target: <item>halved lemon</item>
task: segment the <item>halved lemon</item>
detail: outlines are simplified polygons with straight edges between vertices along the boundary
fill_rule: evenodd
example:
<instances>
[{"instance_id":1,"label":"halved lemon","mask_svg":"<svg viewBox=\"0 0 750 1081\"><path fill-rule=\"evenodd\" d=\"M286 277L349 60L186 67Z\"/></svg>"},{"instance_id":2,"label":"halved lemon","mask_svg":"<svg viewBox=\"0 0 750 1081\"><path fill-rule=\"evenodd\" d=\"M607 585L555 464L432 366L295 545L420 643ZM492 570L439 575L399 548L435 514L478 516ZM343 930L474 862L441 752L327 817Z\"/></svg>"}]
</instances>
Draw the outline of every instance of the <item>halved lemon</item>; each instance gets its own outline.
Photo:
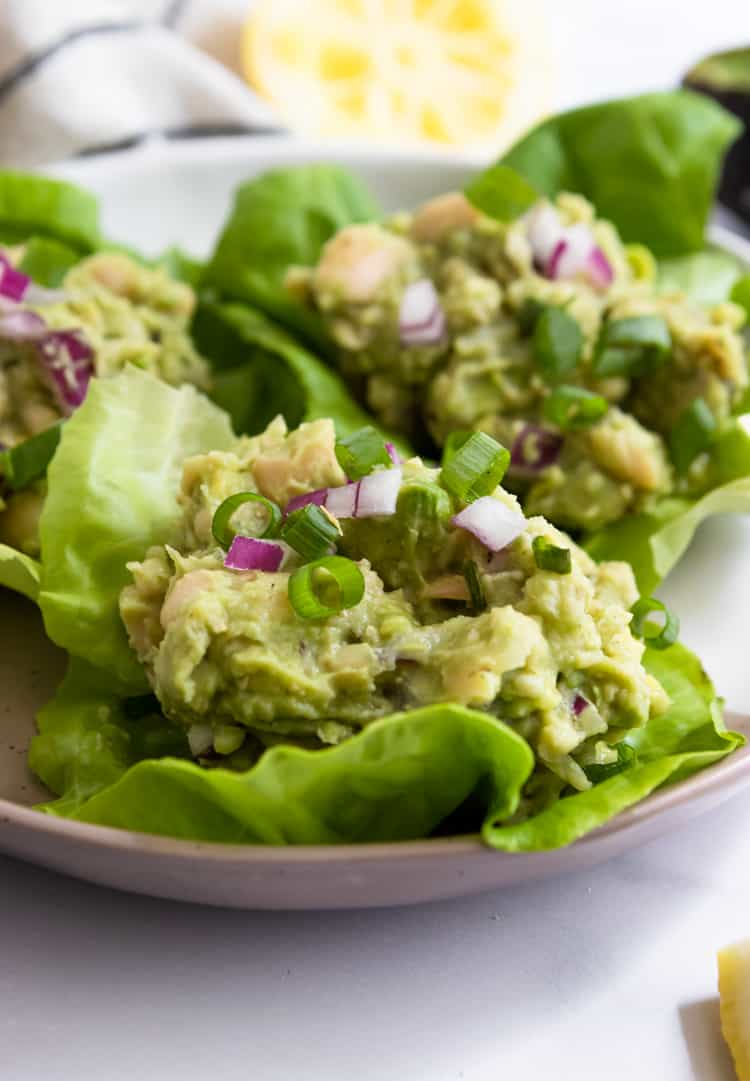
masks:
<instances>
[{"instance_id":1,"label":"halved lemon","mask_svg":"<svg viewBox=\"0 0 750 1081\"><path fill-rule=\"evenodd\" d=\"M345 137L377 141L500 148L512 141L550 109L553 82L542 0L255 0L245 27L242 61L248 81L271 103L291 129L318 136Z\"/></svg>"},{"instance_id":2,"label":"halved lemon","mask_svg":"<svg viewBox=\"0 0 750 1081\"><path fill-rule=\"evenodd\" d=\"M739 1081L750 1081L750 939L722 949L718 956L720 1006L722 1031L733 1056Z\"/></svg>"}]
</instances>

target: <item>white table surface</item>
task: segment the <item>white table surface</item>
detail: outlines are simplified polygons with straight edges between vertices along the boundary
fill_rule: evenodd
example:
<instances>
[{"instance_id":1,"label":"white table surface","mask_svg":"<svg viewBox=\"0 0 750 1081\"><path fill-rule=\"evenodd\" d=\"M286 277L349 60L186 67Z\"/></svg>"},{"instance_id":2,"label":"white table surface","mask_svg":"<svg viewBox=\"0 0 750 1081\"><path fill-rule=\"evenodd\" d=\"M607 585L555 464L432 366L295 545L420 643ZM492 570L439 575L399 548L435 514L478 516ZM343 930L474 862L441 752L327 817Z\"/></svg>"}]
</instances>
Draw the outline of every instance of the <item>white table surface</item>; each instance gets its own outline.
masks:
<instances>
[{"instance_id":1,"label":"white table surface","mask_svg":"<svg viewBox=\"0 0 750 1081\"><path fill-rule=\"evenodd\" d=\"M729 1081L734 1074L718 1033L715 952L723 944L750 934L750 792L679 831L588 873L472 899L407 909L352 913L272 914L201 909L106 891L0 857L0 1080L5 1081L178 1081L459 1081L539 1081L553 1078L601 1081ZM561 63L563 104L673 84L689 62L709 50L750 39L750 7L745 0L715 0L701 7L681 0L630 0L616 5L588 0L550 0ZM196 26L196 34L219 52L234 35ZM733 673L729 698L742 707L743 676ZM240 9L238 3L217 0L216 12ZM710 629L694 627L690 638L711 637Z\"/></svg>"}]
</instances>

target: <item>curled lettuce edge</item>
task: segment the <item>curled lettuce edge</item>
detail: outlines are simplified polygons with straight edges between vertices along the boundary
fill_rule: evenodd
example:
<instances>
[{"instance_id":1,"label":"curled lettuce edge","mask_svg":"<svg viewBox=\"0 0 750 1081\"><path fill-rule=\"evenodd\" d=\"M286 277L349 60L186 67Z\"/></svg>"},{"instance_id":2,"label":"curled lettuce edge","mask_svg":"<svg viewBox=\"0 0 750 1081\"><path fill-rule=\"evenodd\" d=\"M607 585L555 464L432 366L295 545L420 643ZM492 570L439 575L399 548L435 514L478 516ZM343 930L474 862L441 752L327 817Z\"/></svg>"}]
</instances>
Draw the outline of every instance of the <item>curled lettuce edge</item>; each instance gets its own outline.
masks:
<instances>
[{"instance_id":1,"label":"curled lettuce edge","mask_svg":"<svg viewBox=\"0 0 750 1081\"><path fill-rule=\"evenodd\" d=\"M0 544L0 586L18 592L33 601L37 601L41 580L41 564L31 557L5 544Z\"/></svg>"}]
</instances>

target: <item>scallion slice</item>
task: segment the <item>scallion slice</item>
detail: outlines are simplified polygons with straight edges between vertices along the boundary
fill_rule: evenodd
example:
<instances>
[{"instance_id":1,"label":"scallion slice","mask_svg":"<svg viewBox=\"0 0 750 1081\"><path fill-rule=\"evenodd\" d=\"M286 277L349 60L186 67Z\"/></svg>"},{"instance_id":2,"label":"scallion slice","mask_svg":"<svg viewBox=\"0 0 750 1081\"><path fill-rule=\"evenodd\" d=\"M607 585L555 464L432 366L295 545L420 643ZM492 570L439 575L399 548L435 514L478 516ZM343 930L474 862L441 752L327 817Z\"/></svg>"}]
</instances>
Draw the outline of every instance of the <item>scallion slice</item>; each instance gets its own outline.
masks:
<instances>
[{"instance_id":1,"label":"scallion slice","mask_svg":"<svg viewBox=\"0 0 750 1081\"><path fill-rule=\"evenodd\" d=\"M490 436L482 432L473 432L452 456L443 459L441 478L444 487L464 503L470 503L483 496L490 495L502 480L510 462L510 452Z\"/></svg>"},{"instance_id":2,"label":"scallion slice","mask_svg":"<svg viewBox=\"0 0 750 1081\"><path fill-rule=\"evenodd\" d=\"M679 620L677 616L669 611L662 602L652 597L641 597L631 609L632 615L631 630L634 636L644 640L649 647L659 650L663 650L674 644L679 634ZM664 621L661 626L647 620L652 614L663 615Z\"/></svg>"},{"instance_id":3,"label":"scallion slice","mask_svg":"<svg viewBox=\"0 0 750 1081\"><path fill-rule=\"evenodd\" d=\"M571 552L569 548L557 546L542 536L538 536L533 539L532 549L536 565L539 569L554 572L560 574L567 574L571 572L572 566Z\"/></svg>"},{"instance_id":4,"label":"scallion slice","mask_svg":"<svg viewBox=\"0 0 750 1081\"><path fill-rule=\"evenodd\" d=\"M236 511L243 505L249 503L258 503L267 513L266 521L261 531L253 534L249 534L243 530L243 535L252 536L256 539L268 538L276 535L282 516L281 510L275 503L256 493L248 492L240 492L229 497L220 504L215 513L212 522L212 532L216 542L227 551L238 532L231 527L231 520Z\"/></svg>"},{"instance_id":5,"label":"scallion slice","mask_svg":"<svg viewBox=\"0 0 750 1081\"><path fill-rule=\"evenodd\" d=\"M472 560L468 560L464 565L462 569L464 578L468 588L471 600L471 608L476 613L484 611L487 607L487 602L483 585L476 562Z\"/></svg>"},{"instance_id":6,"label":"scallion slice","mask_svg":"<svg viewBox=\"0 0 750 1081\"><path fill-rule=\"evenodd\" d=\"M472 435L474 431L470 430L455 430L448 435L443 446L442 461L442 465L445 466L465 444Z\"/></svg>"},{"instance_id":7,"label":"scallion slice","mask_svg":"<svg viewBox=\"0 0 750 1081\"><path fill-rule=\"evenodd\" d=\"M698 397L681 413L669 435L669 445L672 460L678 472L685 473L698 454L709 448L715 437L717 428L717 422L707 403L702 397Z\"/></svg>"},{"instance_id":8,"label":"scallion slice","mask_svg":"<svg viewBox=\"0 0 750 1081\"><path fill-rule=\"evenodd\" d=\"M533 335L533 344L536 362L547 381L554 382L576 368L581 358L585 338L577 321L564 309L556 307L547 307L536 319Z\"/></svg>"},{"instance_id":9,"label":"scallion slice","mask_svg":"<svg viewBox=\"0 0 750 1081\"><path fill-rule=\"evenodd\" d=\"M635 376L661 363L671 353L672 343L669 329L663 317L655 315L645 315L606 321L602 326L593 359L593 369L599 377L622 376Z\"/></svg>"},{"instance_id":10,"label":"scallion slice","mask_svg":"<svg viewBox=\"0 0 750 1081\"><path fill-rule=\"evenodd\" d=\"M341 556L329 556L306 564L291 575L288 585L289 600L296 614L302 619L311 620L327 618L359 604L363 597L365 588L364 577L358 565L351 560Z\"/></svg>"},{"instance_id":11,"label":"scallion slice","mask_svg":"<svg viewBox=\"0 0 750 1081\"><path fill-rule=\"evenodd\" d=\"M570 385L562 385L553 389L544 401L542 411L545 419L564 431L580 430L590 426L607 413L609 403L603 396L595 394L582 388Z\"/></svg>"},{"instance_id":12,"label":"scallion slice","mask_svg":"<svg viewBox=\"0 0 750 1081\"><path fill-rule=\"evenodd\" d=\"M424 523L447 520L451 515L453 511L450 497L444 489L436 485L415 481L402 486L397 500L397 512L408 526L418 526Z\"/></svg>"},{"instance_id":13,"label":"scallion slice","mask_svg":"<svg viewBox=\"0 0 750 1081\"><path fill-rule=\"evenodd\" d=\"M5 485L12 490L18 491L45 475L49 464L57 448L61 435L61 423L57 423L12 448L0 453L0 474Z\"/></svg>"},{"instance_id":14,"label":"scallion slice","mask_svg":"<svg viewBox=\"0 0 750 1081\"><path fill-rule=\"evenodd\" d=\"M317 505L309 504L288 516L281 530L281 539L308 561L316 560L326 554L341 534L341 530L333 518Z\"/></svg>"},{"instance_id":15,"label":"scallion slice","mask_svg":"<svg viewBox=\"0 0 750 1081\"><path fill-rule=\"evenodd\" d=\"M593 763L581 766L588 779L594 785L620 773L636 764L637 755L635 750L629 743L621 742L616 745L617 759L609 763Z\"/></svg>"},{"instance_id":16,"label":"scallion slice","mask_svg":"<svg viewBox=\"0 0 750 1081\"><path fill-rule=\"evenodd\" d=\"M393 464L385 442L373 427L366 426L344 439L337 441L335 448L336 457L341 467L350 479L356 481L369 474L378 464L389 467Z\"/></svg>"}]
</instances>

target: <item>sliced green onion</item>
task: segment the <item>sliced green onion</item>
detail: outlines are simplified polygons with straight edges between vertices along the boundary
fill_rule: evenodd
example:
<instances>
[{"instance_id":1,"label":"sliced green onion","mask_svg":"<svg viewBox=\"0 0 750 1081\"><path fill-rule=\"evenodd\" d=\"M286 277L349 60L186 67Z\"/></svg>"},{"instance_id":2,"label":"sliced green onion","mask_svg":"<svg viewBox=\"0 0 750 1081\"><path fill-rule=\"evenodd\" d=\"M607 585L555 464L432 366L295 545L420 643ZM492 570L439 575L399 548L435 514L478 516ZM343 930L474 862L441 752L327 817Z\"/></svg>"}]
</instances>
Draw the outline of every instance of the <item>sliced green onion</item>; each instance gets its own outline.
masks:
<instances>
[{"instance_id":1,"label":"sliced green onion","mask_svg":"<svg viewBox=\"0 0 750 1081\"><path fill-rule=\"evenodd\" d=\"M572 566L571 552L569 548L557 546L542 536L536 536L532 543L532 549L536 565L539 569L554 572L560 574L567 574L571 572Z\"/></svg>"},{"instance_id":2,"label":"sliced green onion","mask_svg":"<svg viewBox=\"0 0 750 1081\"><path fill-rule=\"evenodd\" d=\"M553 389L543 404L542 410L544 418L564 431L584 429L599 420L608 411L608 402L604 397L575 386L562 385Z\"/></svg>"},{"instance_id":3,"label":"sliced green onion","mask_svg":"<svg viewBox=\"0 0 750 1081\"><path fill-rule=\"evenodd\" d=\"M672 460L678 472L684 473L696 457L711 445L715 437L717 429L717 422L705 400L701 396L692 401L690 405L681 413L669 435L669 445Z\"/></svg>"},{"instance_id":4,"label":"sliced green onion","mask_svg":"<svg viewBox=\"0 0 750 1081\"><path fill-rule=\"evenodd\" d=\"M510 454L508 450L484 432L473 432L452 456L442 463L441 478L443 486L463 502L469 503L483 496L490 495L502 480L510 462Z\"/></svg>"},{"instance_id":5,"label":"sliced green onion","mask_svg":"<svg viewBox=\"0 0 750 1081\"><path fill-rule=\"evenodd\" d=\"M635 749L629 744L625 742L621 742L616 745L617 755L617 760L609 763L593 763L581 766L588 779L594 785L620 773L636 764L637 757Z\"/></svg>"},{"instance_id":6,"label":"sliced green onion","mask_svg":"<svg viewBox=\"0 0 750 1081\"><path fill-rule=\"evenodd\" d=\"M677 616L669 611L662 602L652 597L641 597L631 609L633 617L631 624L631 630L634 636L644 640L649 647L659 650L663 650L674 644L679 634L679 620ZM655 623L647 621L652 614L663 615L664 621L661 627Z\"/></svg>"},{"instance_id":7,"label":"sliced green onion","mask_svg":"<svg viewBox=\"0 0 750 1081\"><path fill-rule=\"evenodd\" d=\"M364 577L358 565L351 560L341 556L328 556L314 562L306 564L291 575L288 585L289 600L296 614L302 619L311 620L327 618L359 604L363 597L365 588Z\"/></svg>"},{"instance_id":8,"label":"sliced green onion","mask_svg":"<svg viewBox=\"0 0 750 1081\"><path fill-rule=\"evenodd\" d=\"M213 746L216 753L226 756L232 754L241 747L248 732L239 726L226 724L220 724L214 727L213 734Z\"/></svg>"},{"instance_id":9,"label":"sliced green onion","mask_svg":"<svg viewBox=\"0 0 750 1081\"><path fill-rule=\"evenodd\" d=\"M220 504L215 513L212 522L212 532L215 539L222 548L228 550L238 531L231 527L231 519L240 506L249 503L256 503L263 507L267 513L266 523L261 532L250 534L243 531L243 535L252 536L256 539L268 538L275 535L282 517L281 509L273 502L258 494L250 492L240 492L229 497Z\"/></svg>"},{"instance_id":10,"label":"sliced green onion","mask_svg":"<svg viewBox=\"0 0 750 1081\"><path fill-rule=\"evenodd\" d=\"M443 446L442 461L444 467L464 445L473 434L473 430L468 430L455 430L450 433L446 439Z\"/></svg>"},{"instance_id":11,"label":"sliced green onion","mask_svg":"<svg viewBox=\"0 0 750 1081\"><path fill-rule=\"evenodd\" d=\"M333 519L325 511L315 504L307 504L287 517L281 531L281 538L292 548L307 561L317 560L325 554L341 535L341 529Z\"/></svg>"},{"instance_id":12,"label":"sliced green onion","mask_svg":"<svg viewBox=\"0 0 750 1081\"><path fill-rule=\"evenodd\" d=\"M397 502L397 514L409 525L435 521L445 520L452 515L453 509L450 497L444 489L436 485L420 482L411 482L401 487Z\"/></svg>"},{"instance_id":13,"label":"sliced green onion","mask_svg":"<svg viewBox=\"0 0 750 1081\"><path fill-rule=\"evenodd\" d=\"M580 360L584 344L584 337L578 322L563 309L558 307L548 307L539 316L534 327L533 344L536 362L547 381L555 381L576 368Z\"/></svg>"},{"instance_id":14,"label":"sliced green onion","mask_svg":"<svg viewBox=\"0 0 750 1081\"><path fill-rule=\"evenodd\" d=\"M471 559L464 564L462 570L469 592L471 600L471 608L476 613L484 611L487 607L487 602L483 585L476 562Z\"/></svg>"},{"instance_id":15,"label":"sliced green onion","mask_svg":"<svg viewBox=\"0 0 750 1081\"><path fill-rule=\"evenodd\" d=\"M672 341L668 326L662 316L646 315L607 321L602 326L593 359L593 370L601 377L638 375L661 363L671 353Z\"/></svg>"},{"instance_id":16,"label":"sliced green onion","mask_svg":"<svg viewBox=\"0 0 750 1081\"><path fill-rule=\"evenodd\" d=\"M0 472L7 487L16 491L24 488L34 481L43 477L60 441L61 433L61 423L59 422L10 449L0 453Z\"/></svg>"},{"instance_id":17,"label":"sliced green onion","mask_svg":"<svg viewBox=\"0 0 750 1081\"><path fill-rule=\"evenodd\" d=\"M350 479L355 481L369 474L378 465L392 466L392 462L384 440L372 426L366 426L344 439L337 441L335 448L336 457L341 467Z\"/></svg>"}]
</instances>

